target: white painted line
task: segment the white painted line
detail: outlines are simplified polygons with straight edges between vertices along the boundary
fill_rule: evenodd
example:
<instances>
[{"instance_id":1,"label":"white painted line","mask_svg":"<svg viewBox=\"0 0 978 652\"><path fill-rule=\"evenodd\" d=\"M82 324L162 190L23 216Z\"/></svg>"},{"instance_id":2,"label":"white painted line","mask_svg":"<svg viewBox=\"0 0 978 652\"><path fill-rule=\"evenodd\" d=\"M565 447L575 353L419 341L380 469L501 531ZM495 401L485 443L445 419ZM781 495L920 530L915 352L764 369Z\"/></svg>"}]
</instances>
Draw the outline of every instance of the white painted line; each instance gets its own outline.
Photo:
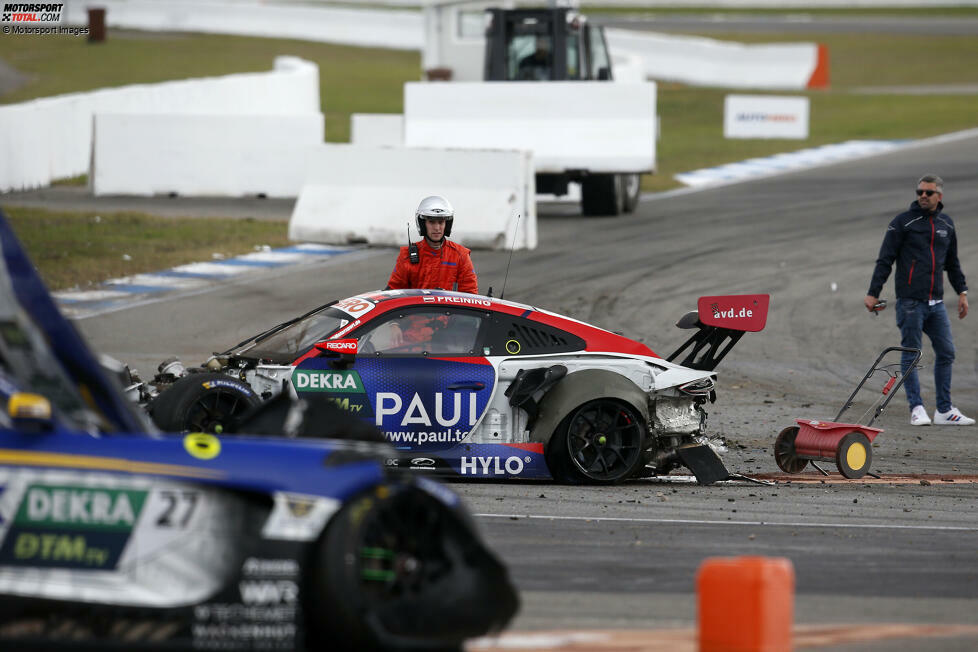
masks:
<instances>
[{"instance_id":1,"label":"white painted line","mask_svg":"<svg viewBox=\"0 0 978 652\"><path fill-rule=\"evenodd\" d=\"M479 638L468 641L466 645L466 650L492 649L496 650L505 649L513 649L524 650L528 648L547 649L586 649L577 647L578 644L585 644L606 643L611 641L612 637L608 632L514 632L498 636L492 636ZM566 647L573 644L574 648Z\"/></svg>"},{"instance_id":2,"label":"white painted line","mask_svg":"<svg viewBox=\"0 0 978 652\"><path fill-rule=\"evenodd\" d=\"M64 304L60 306L61 310L74 320L80 320L120 311L139 308L145 306L168 301L215 292L225 287L249 282L250 277L237 274L230 275L225 273L226 279L221 279L222 282L210 282L198 287L175 292L163 292L135 297L130 293L118 293L133 300L101 304L86 308ZM338 264L343 264L380 255L391 257L392 251L388 248L379 248L375 249L351 249L349 253L342 256L325 256L311 264L315 267L326 267ZM294 273L294 268L287 266L282 267L264 268L262 279L272 279ZM258 269L253 267L240 266L244 271ZM177 271L191 271L186 269L173 268ZM232 267L230 266L213 265L217 267ZM199 265L210 265L210 263L199 263ZM237 272L238 268L231 271Z\"/></svg>"},{"instance_id":3,"label":"white painted line","mask_svg":"<svg viewBox=\"0 0 978 652\"><path fill-rule=\"evenodd\" d=\"M800 169L833 163L872 155L898 148L902 144L894 141L849 141L839 144L822 146L773 155L768 157L754 158L739 162L678 174L674 177L681 182L691 186L714 185L719 180L742 180L765 177L785 172L785 168Z\"/></svg>"},{"instance_id":4,"label":"white painted line","mask_svg":"<svg viewBox=\"0 0 978 652\"><path fill-rule=\"evenodd\" d=\"M82 290L76 291L71 290L61 292L53 293L53 297L57 300L74 301L101 301L131 296L131 293L127 292L112 290Z\"/></svg>"},{"instance_id":5,"label":"white painted line","mask_svg":"<svg viewBox=\"0 0 978 652\"><path fill-rule=\"evenodd\" d=\"M158 274L138 274L136 275L114 279L105 282L107 286L116 285L132 285L153 286L177 288L184 288L198 285L205 280L199 279Z\"/></svg>"},{"instance_id":6,"label":"white painted line","mask_svg":"<svg viewBox=\"0 0 978 652\"><path fill-rule=\"evenodd\" d=\"M294 249L301 250L310 253L315 253L319 254L326 253L335 253L344 249L344 248L333 245L327 245L315 243L302 243L294 247Z\"/></svg>"},{"instance_id":7,"label":"white painted line","mask_svg":"<svg viewBox=\"0 0 978 652\"><path fill-rule=\"evenodd\" d=\"M552 515L475 513L475 517L491 518L582 521L609 522L624 522L699 525L716 525L793 527L816 528L914 530L929 531L951 531L978 532L978 526L938 526L883 524L866 524L807 522L732 521L719 520L644 518L593 516L568 516Z\"/></svg>"},{"instance_id":8,"label":"white painted line","mask_svg":"<svg viewBox=\"0 0 978 652\"><path fill-rule=\"evenodd\" d=\"M197 274L229 276L237 275L246 272L250 269L246 266L241 266L229 265L218 263L200 262L198 263L192 263L172 268L173 271Z\"/></svg>"},{"instance_id":9,"label":"white painted line","mask_svg":"<svg viewBox=\"0 0 978 652\"><path fill-rule=\"evenodd\" d=\"M750 162L766 160L770 163L763 173L751 175L741 174L747 168L737 168L748 161L676 174L676 179L689 185L683 188L657 193L644 193L641 200L668 198L735 184L762 179L783 174L891 153L953 142L978 137L978 127L928 138L906 141L855 140L837 144L827 145L774 155L765 159L750 159Z\"/></svg>"},{"instance_id":10,"label":"white painted line","mask_svg":"<svg viewBox=\"0 0 978 652\"><path fill-rule=\"evenodd\" d=\"M235 260L241 260L279 263L296 262L310 259L314 252L305 253L299 252L282 252L271 251L267 252L257 252L236 257Z\"/></svg>"}]
</instances>

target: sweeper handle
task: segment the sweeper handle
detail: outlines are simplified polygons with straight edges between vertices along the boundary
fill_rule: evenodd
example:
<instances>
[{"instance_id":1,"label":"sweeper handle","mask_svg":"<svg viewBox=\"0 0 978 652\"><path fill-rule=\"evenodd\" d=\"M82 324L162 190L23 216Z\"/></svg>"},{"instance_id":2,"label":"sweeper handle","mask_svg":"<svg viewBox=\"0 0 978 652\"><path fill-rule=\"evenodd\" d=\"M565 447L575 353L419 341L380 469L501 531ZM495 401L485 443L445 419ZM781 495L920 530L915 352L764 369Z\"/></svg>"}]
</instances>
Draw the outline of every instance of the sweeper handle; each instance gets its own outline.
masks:
<instances>
[{"instance_id":1,"label":"sweeper handle","mask_svg":"<svg viewBox=\"0 0 978 652\"><path fill-rule=\"evenodd\" d=\"M887 354L894 351L911 353L915 355L908 369L908 371L916 368L921 356L921 349L902 347L888 347L881 352L869 370L853 391L834 420L836 422L840 422L843 413L852 406L853 399L872 374L879 369L879 363ZM873 416L865 426L869 427L878 418L905 380L905 374L901 373L898 381L895 374L888 380L883 389L882 394L886 397L876 409Z\"/></svg>"}]
</instances>

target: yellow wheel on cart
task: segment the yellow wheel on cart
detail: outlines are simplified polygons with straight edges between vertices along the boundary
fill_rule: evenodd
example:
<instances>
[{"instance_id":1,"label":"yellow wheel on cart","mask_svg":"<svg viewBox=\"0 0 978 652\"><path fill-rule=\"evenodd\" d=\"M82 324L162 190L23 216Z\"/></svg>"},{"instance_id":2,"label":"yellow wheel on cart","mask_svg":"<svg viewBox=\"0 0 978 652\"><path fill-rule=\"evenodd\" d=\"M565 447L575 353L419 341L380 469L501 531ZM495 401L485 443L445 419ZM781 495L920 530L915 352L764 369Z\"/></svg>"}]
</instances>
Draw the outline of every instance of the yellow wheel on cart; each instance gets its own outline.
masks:
<instances>
[{"instance_id":1,"label":"yellow wheel on cart","mask_svg":"<svg viewBox=\"0 0 978 652\"><path fill-rule=\"evenodd\" d=\"M871 444L867 436L860 432L850 432L841 439L836 451L836 462L839 472L845 477L851 479L861 478L867 473L871 465L873 456Z\"/></svg>"}]
</instances>

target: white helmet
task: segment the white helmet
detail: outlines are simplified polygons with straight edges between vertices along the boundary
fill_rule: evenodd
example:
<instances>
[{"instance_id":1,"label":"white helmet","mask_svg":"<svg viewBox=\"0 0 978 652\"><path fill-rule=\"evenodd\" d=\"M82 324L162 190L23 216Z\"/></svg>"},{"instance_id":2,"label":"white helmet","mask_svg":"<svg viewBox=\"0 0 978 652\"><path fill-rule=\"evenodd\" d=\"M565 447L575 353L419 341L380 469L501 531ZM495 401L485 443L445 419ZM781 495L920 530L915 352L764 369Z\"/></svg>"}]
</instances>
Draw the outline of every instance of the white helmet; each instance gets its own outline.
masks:
<instances>
[{"instance_id":1,"label":"white helmet","mask_svg":"<svg viewBox=\"0 0 978 652\"><path fill-rule=\"evenodd\" d=\"M444 236L448 237L451 233L454 215L454 209L448 200L441 196L434 195L424 198L420 203L416 211L416 219L419 232L423 237L427 237L427 232L425 220L431 218L444 219L446 223L445 228Z\"/></svg>"}]
</instances>

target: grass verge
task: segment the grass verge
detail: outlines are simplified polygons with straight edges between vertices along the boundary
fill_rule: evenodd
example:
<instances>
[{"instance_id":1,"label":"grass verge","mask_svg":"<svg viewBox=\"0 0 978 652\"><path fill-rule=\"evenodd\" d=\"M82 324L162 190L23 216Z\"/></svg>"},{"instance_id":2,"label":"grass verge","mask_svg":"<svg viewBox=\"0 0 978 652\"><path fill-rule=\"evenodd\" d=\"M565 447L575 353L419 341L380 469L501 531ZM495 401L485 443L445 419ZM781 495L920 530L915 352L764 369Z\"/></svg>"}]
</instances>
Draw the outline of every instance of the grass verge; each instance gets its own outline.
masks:
<instances>
[{"instance_id":1,"label":"grass verge","mask_svg":"<svg viewBox=\"0 0 978 652\"><path fill-rule=\"evenodd\" d=\"M251 252L264 245L275 247L288 246L286 223L246 219L216 218L161 218L138 213L116 213L100 215L90 212L57 212L34 208L10 206L3 209L47 286L52 290L90 286L109 279L140 273L158 271L182 264L210 260L216 256L226 258Z\"/></svg>"}]
</instances>

